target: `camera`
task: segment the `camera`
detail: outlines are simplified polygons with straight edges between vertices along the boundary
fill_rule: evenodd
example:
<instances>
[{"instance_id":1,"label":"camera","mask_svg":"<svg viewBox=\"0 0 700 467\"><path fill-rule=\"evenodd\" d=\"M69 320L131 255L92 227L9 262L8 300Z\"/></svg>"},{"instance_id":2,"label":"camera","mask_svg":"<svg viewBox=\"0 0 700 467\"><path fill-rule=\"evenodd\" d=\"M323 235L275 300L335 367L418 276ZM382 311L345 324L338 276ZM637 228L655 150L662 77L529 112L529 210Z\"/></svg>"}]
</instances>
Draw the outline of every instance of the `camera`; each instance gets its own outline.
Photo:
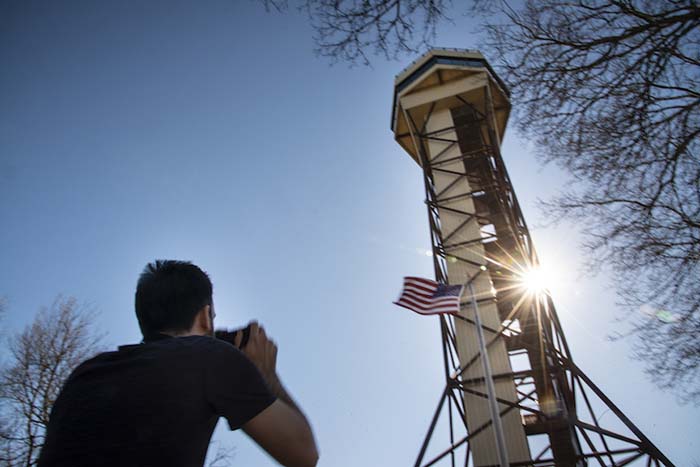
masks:
<instances>
[{"instance_id":1,"label":"camera","mask_svg":"<svg viewBox=\"0 0 700 467\"><path fill-rule=\"evenodd\" d=\"M235 339L238 333L242 333L242 337L239 349L243 349L247 344L249 340L250 334L250 324L244 328L236 329L231 331L224 329L215 330L215 337L236 346Z\"/></svg>"}]
</instances>

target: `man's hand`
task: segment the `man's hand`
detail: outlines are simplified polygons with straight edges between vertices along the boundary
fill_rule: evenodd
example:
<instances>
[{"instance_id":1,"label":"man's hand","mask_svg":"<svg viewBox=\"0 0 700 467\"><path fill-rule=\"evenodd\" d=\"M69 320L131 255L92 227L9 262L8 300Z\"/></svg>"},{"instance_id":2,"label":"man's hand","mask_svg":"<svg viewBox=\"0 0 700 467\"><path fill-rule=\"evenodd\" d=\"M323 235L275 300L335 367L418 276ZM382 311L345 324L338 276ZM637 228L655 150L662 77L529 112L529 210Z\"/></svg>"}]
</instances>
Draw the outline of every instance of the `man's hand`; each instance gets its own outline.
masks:
<instances>
[{"instance_id":1,"label":"man's hand","mask_svg":"<svg viewBox=\"0 0 700 467\"><path fill-rule=\"evenodd\" d=\"M276 369L277 347L273 340L268 338L263 327L254 321L249 324L250 333L248 342L242 351L257 367L268 383L273 382L276 377ZM239 349L242 341L243 333L241 332L236 334L234 341L235 346Z\"/></svg>"}]
</instances>

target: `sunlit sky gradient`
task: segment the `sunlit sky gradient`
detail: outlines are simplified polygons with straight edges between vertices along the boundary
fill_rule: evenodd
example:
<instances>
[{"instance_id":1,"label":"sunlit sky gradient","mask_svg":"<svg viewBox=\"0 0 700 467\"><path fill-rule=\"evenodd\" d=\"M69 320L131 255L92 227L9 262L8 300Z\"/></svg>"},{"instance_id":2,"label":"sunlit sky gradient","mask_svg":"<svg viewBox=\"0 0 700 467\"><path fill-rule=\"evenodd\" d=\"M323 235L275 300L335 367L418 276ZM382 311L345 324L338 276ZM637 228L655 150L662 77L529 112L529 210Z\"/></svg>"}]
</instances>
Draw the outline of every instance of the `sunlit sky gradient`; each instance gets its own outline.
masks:
<instances>
[{"instance_id":1,"label":"sunlit sky gradient","mask_svg":"<svg viewBox=\"0 0 700 467\"><path fill-rule=\"evenodd\" d=\"M389 125L394 76L414 58L395 62L375 61L373 68L336 66L314 56L311 29L299 13L269 14L256 1L168 2L45 2L5 1L0 4L0 205L2 261L0 291L9 305L3 324L6 334L22 329L41 306L49 305L58 294L70 295L100 311L98 326L108 332L108 347L140 340L132 302L137 276L147 262L156 258L190 259L209 272L214 282L218 325L236 326L257 317L280 345L279 373L312 421L321 451L320 466L412 466L444 384L437 318L422 317L393 305L404 275L433 277L421 175L416 165L393 140ZM659 391L647 379L639 362L630 361L628 342L607 342L606 335L622 329L608 278L579 276L578 225L532 229L547 222L534 204L563 186L567 178L553 168L540 169L529 144L508 131L502 151L542 261L560 276L553 294L575 361L679 467L700 461L696 430L700 409L679 406L672 395ZM436 46L476 48L478 38L469 19L455 12L455 22L439 30ZM275 465L240 433L226 432L222 423L217 438L236 448L235 466Z\"/></svg>"}]
</instances>

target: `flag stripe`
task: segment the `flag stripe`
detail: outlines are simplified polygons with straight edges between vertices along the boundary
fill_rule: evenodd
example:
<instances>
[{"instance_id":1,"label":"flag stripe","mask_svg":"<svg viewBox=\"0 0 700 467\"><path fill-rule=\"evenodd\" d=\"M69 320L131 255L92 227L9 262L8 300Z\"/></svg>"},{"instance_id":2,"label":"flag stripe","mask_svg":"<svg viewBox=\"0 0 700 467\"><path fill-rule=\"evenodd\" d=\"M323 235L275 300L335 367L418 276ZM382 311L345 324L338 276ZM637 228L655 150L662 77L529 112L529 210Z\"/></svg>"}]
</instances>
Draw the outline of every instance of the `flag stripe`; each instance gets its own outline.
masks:
<instances>
[{"instance_id":1,"label":"flag stripe","mask_svg":"<svg viewBox=\"0 0 700 467\"><path fill-rule=\"evenodd\" d=\"M459 302L455 301L444 303L436 304L438 305L432 304L428 304L426 305L417 303L413 299L404 296L398 301L403 302L410 304L416 308L423 310L428 310L434 308L441 307L445 307L454 309L456 304L457 308L459 306Z\"/></svg>"},{"instance_id":2,"label":"flag stripe","mask_svg":"<svg viewBox=\"0 0 700 467\"><path fill-rule=\"evenodd\" d=\"M438 299L431 299L424 296L417 295L409 291L404 291L403 297L409 298L416 302L420 303L423 305L428 305L433 304L438 305L443 303L441 302L454 302L455 300L459 301L459 297L442 297Z\"/></svg>"},{"instance_id":3,"label":"flag stripe","mask_svg":"<svg viewBox=\"0 0 700 467\"><path fill-rule=\"evenodd\" d=\"M431 288L436 289L438 284L434 281L418 277L409 276L404 278L405 282L411 281L412 282L421 283L426 286Z\"/></svg>"},{"instance_id":4,"label":"flag stripe","mask_svg":"<svg viewBox=\"0 0 700 467\"><path fill-rule=\"evenodd\" d=\"M423 291L410 286L408 286L404 288L404 293L406 292L410 292L423 297L427 298L431 298L434 294L435 293L426 293Z\"/></svg>"},{"instance_id":5,"label":"flag stripe","mask_svg":"<svg viewBox=\"0 0 700 467\"><path fill-rule=\"evenodd\" d=\"M419 310L410 305L405 304L398 302L393 302L397 305L408 309L422 315L428 315L445 313L450 314L455 314L453 307L449 308L441 308L433 310L427 311Z\"/></svg>"},{"instance_id":6,"label":"flag stripe","mask_svg":"<svg viewBox=\"0 0 700 467\"><path fill-rule=\"evenodd\" d=\"M412 282L405 281L404 285L404 289L405 288L409 287L418 291L420 291L429 295L432 295L437 289L437 287L431 287L433 288L425 287L424 285Z\"/></svg>"},{"instance_id":7,"label":"flag stripe","mask_svg":"<svg viewBox=\"0 0 700 467\"><path fill-rule=\"evenodd\" d=\"M432 294L433 292L434 294L437 289L437 287L430 287L424 284L422 284L418 282L411 282L407 281L402 285L405 287L412 287L416 289L424 291L426 293Z\"/></svg>"}]
</instances>

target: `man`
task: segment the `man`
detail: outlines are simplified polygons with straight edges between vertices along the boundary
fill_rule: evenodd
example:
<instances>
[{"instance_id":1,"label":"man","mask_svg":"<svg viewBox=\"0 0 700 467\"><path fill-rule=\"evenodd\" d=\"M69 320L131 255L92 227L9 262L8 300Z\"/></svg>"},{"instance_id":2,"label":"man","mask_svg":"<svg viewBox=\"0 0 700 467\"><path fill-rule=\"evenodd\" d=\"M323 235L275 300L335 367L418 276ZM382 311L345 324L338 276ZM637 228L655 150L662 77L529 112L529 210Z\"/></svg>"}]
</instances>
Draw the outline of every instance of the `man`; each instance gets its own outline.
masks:
<instances>
[{"instance_id":1,"label":"man","mask_svg":"<svg viewBox=\"0 0 700 467\"><path fill-rule=\"evenodd\" d=\"M276 372L277 348L257 323L251 323L248 342L241 352L241 333L237 333L233 344L214 338L212 285L206 273L192 263L177 261L157 261L147 265L138 281L135 300L136 315L144 338L142 344L122 346L115 352L103 353L81 364L69 377L53 407L43 449L38 463L42 467L67 466L202 466L213 430L220 416L226 418L232 431L240 428L283 466L315 466L318 456L312 430L307 420L281 384Z\"/></svg>"}]
</instances>

